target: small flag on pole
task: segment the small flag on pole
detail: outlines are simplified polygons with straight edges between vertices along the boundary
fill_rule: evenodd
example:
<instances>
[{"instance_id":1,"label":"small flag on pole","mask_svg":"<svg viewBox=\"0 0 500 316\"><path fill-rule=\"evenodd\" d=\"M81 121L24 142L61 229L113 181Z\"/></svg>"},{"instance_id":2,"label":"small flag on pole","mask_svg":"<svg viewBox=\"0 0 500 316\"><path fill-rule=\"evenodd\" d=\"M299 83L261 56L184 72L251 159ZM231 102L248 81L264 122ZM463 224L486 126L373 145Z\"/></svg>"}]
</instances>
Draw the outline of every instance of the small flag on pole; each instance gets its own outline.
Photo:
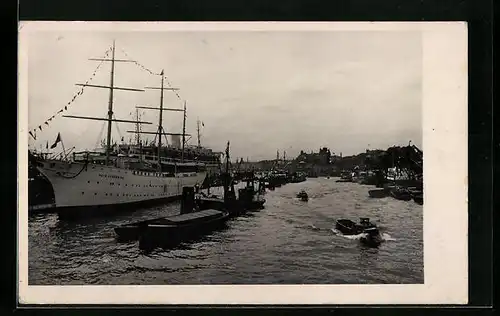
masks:
<instances>
[{"instance_id":1,"label":"small flag on pole","mask_svg":"<svg viewBox=\"0 0 500 316\"><path fill-rule=\"evenodd\" d=\"M61 140L61 137L59 132L55 141L51 146L50 148L52 149L56 147L57 145Z\"/></svg>"},{"instance_id":2,"label":"small flag on pole","mask_svg":"<svg viewBox=\"0 0 500 316\"><path fill-rule=\"evenodd\" d=\"M203 120L202 123L203 128L205 126Z\"/></svg>"}]
</instances>

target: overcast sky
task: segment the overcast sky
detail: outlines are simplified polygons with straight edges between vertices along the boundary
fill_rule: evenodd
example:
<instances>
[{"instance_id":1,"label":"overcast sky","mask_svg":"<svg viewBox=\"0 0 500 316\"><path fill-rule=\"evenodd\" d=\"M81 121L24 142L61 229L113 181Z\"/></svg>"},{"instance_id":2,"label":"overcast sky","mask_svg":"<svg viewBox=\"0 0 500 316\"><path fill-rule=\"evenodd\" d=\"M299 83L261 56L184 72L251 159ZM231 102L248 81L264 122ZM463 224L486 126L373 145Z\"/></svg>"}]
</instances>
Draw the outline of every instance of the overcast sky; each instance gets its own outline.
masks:
<instances>
[{"instance_id":1,"label":"overcast sky","mask_svg":"<svg viewBox=\"0 0 500 316\"><path fill-rule=\"evenodd\" d=\"M420 32L377 31L280 32L222 31L200 32L123 32L117 33L46 31L31 34L29 38L29 130L42 124L42 131L37 130L37 141L30 140L30 145L38 146L52 143L60 131L66 148L91 149L106 135L105 122L62 118L61 114L106 117L109 89L87 88L64 113L59 114L46 126L44 122L68 103L79 89L75 83L85 83L99 63L87 59L101 57L116 38L116 58L132 58L155 72L165 68L165 74L188 105L187 132L196 135L196 121L198 117L204 122L201 143L221 152L230 139L232 157L248 157L252 160L276 158L276 150L287 151L287 157L294 156L301 150L315 151L324 146L345 156L376 148L385 149L393 144L406 145L409 140L421 148L422 45ZM114 114L119 119L131 119L136 105L158 106L160 97L159 91L140 92L115 91ZM160 85L160 77L151 75L134 64L117 63L115 74L115 86L139 88ZM168 132L181 132L182 113L166 112L163 122ZM91 84L109 85L110 66L108 62L101 66ZM119 124L113 127L113 137L119 139L121 134L127 141L131 134L125 132L136 127L131 124ZM157 125L157 112L145 110L143 119L155 124L143 126L143 130L154 131ZM182 103L173 92L166 92L164 106L182 108ZM197 143L194 136L190 144Z\"/></svg>"}]
</instances>

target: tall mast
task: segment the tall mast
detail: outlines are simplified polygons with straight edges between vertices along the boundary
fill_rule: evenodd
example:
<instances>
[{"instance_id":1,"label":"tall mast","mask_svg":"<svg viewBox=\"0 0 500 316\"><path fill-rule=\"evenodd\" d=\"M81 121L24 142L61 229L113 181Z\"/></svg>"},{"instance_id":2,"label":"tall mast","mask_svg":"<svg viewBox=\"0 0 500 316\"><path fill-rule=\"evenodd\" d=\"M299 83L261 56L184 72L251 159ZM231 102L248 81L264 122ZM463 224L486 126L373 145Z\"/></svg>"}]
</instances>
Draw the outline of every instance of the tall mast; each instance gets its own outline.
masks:
<instances>
[{"instance_id":1,"label":"tall mast","mask_svg":"<svg viewBox=\"0 0 500 316\"><path fill-rule=\"evenodd\" d=\"M161 171L161 142L163 130L162 117L163 119L163 104L164 84L164 71L162 68L161 75L161 81L160 100L159 115L158 136L158 167Z\"/></svg>"},{"instance_id":2,"label":"tall mast","mask_svg":"<svg viewBox=\"0 0 500 316\"><path fill-rule=\"evenodd\" d=\"M139 147L141 141L140 138L140 133L141 129L140 131L139 116L139 111L140 110L136 109L136 122L137 120L136 129L136 133L137 131L136 138L136 142Z\"/></svg>"},{"instance_id":3,"label":"tall mast","mask_svg":"<svg viewBox=\"0 0 500 316\"><path fill-rule=\"evenodd\" d=\"M200 121L198 117L197 122L197 137L198 147L201 147L200 132Z\"/></svg>"},{"instance_id":4,"label":"tall mast","mask_svg":"<svg viewBox=\"0 0 500 316\"><path fill-rule=\"evenodd\" d=\"M81 116L67 115L63 115L63 117L81 119L104 121L108 122L107 136L106 149L106 164L108 164L110 155L111 147L111 136L112 122L132 123L139 124L153 124L149 122L143 122L127 120L113 119L113 100L114 90L134 91L143 92L145 91L142 89L115 87L114 84L114 74L115 62L136 62L133 60L115 59L115 40L113 40L113 44L111 49L112 55L111 59L101 58L91 58L88 60L106 62L110 61L111 65L110 86L97 85L91 84L75 84L79 86L110 89L108 108L108 113L107 118Z\"/></svg>"},{"instance_id":5,"label":"tall mast","mask_svg":"<svg viewBox=\"0 0 500 316\"><path fill-rule=\"evenodd\" d=\"M150 134L154 134L158 136L158 167L161 168L160 160L161 154L161 137L164 135L174 135L179 136L184 135L179 133L167 133L163 127L162 118L163 120L163 111L171 111L184 112L185 114L185 109L171 108L163 108L163 90L179 90L178 88L164 87L164 69L161 73L162 78L161 83L161 87L145 87L145 89L157 89L161 90L160 103L160 107L140 106L136 106L136 108L155 110L159 110L159 120L157 132L129 131L126 132L133 133Z\"/></svg>"},{"instance_id":6,"label":"tall mast","mask_svg":"<svg viewBox=\"0 0 500 316\"><path fill-rule=\"evenodd\" d=\"M187 116L186 109L186 101L184 101L184 106L183 121L182 138L182 147L181 158L181 162L184 162L185 141L185 136L186 120Z\"/></svg>"},{"instance_id":7,"label":"tall mast","mask_svg":"<svg viewBox=\"0 0 500 316\"><path fill-rule=\"evenodd\" d=\"M114 83L114 75L115 53L115 40L113 40L112 53L111 64L110 87L109 99L108 108L108 122L107 137L106 160L106 165L107 163L108 165L111 148L111 136L113 113L113 105Z\"/></svg>"},{"instance_id":8,"label":"tall mast","mask_svg":"<svg viewBox=\"0 0 500 316\"><path fill-rule=\"evenodd\" d=\"M229 149L230 145L230 144L229 140L227 143L226 154L226 173L229 174L230 157Z\"/></svg>"}]
</instances>

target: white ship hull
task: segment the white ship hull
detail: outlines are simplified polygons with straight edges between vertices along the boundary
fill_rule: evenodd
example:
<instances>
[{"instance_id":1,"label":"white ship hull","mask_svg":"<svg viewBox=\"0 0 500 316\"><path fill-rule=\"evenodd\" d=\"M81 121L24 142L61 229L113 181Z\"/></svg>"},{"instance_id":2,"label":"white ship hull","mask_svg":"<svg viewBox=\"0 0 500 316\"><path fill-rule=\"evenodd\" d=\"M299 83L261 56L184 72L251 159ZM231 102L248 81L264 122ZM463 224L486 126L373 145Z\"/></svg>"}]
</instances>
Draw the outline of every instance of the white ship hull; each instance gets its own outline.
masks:
<instances>
[{"instance_id":1,"label":"white ship hull","mask_svg":"<svg viewBox=\"0 0 500 316\"><path fill-rule=\"evenodd\" d=\"M157 200L166 200L181 197L183 187L188 186L201 185L205 179L207 172L186 173L171 175L165 173L137 171L102 165L78 162L66 162L53 160L39 162L37 168L50 182L54 191L56 209L63 208L107 206L133 204L143 202L151 202Z\"/></svg>"}]
</instances>

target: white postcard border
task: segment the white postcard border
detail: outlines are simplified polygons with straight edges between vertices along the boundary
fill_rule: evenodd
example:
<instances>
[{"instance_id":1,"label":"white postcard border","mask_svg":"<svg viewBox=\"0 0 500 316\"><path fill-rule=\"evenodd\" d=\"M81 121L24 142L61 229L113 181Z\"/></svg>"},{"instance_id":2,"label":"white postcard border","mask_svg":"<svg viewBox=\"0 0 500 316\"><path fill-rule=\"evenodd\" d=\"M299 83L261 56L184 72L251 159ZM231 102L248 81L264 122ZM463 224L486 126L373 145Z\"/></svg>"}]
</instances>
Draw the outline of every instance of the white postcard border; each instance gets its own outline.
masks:
<instances>
[{"instance_id":1,"label":"white postcard border","mask_svg":"<svg viewBox=\"0 0 500 316\"><path fill-rule=\"evenodd\" d=\"M364 22L336 23L234 22L201 22L197 23L173 22L30 22L20 22L19 29L18 179L18 278L19 303L24 304L259 304L466 304L468 300L468 242L467 173L467 24L462 22ZM424 284L416 285L175 285L153 286L28 286L28 214L27 195L28 97L27 84L28 32L61 30L108 31L164 31L168 30L199 31L239 31L246 30L275 31L392 31L413 30L423 32L423 106L422 110L424 165Z\"/></svg>"}]
</instances>

